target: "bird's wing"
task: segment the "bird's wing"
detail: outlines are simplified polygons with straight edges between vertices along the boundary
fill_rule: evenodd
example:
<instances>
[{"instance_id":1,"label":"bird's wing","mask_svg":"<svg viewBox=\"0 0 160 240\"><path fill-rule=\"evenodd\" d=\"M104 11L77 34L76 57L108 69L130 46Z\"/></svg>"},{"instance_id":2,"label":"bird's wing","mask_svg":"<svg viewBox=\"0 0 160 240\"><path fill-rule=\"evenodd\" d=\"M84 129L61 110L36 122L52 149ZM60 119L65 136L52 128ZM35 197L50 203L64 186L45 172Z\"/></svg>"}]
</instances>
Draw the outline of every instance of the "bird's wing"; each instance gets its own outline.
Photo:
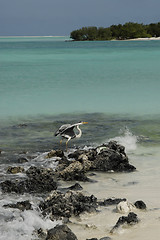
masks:
<instances>
[{"instance_id":1,"label":"bird's wing","mask_svg":"<svg viewBox=\"0 0 160 240\"><path fill-rule=\"evenodd\" d=\"M61 135L67 130L71 128L74 128L74 126L70 124L66 124L62 125L55 133L55 136L60 135Z\"/></svg>"},{"instance_id":2,"label":"bird's wing","mask_svg":"<svg viewBox=\"0 0 160 240\"><path fill-rule=\"evenodd\" d=\"M72 138L74 138L76 136L74 130L73 131L74 127L73 125L72 127L70 127L63 131L61 134L62 137L68 138L68 136Z\"/></svg>"}]
</instances>

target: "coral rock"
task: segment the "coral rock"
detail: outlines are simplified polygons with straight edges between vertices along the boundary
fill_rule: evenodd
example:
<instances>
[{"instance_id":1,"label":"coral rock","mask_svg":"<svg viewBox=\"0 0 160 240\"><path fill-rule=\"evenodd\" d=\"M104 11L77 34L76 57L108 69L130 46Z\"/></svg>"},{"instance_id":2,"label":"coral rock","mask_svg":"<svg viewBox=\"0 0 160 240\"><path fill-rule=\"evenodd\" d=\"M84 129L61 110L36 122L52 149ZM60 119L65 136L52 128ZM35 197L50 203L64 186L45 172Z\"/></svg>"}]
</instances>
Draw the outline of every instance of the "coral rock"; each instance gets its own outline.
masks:
<instances>
[{"instance_id":1,"label":"coral rock","mask_svg":"<svg viewBox=\"0 0 160 240\"><path fill-rule=\"evenodd\" d=\"M8 167L7 172L8 173L15 174L19 173L23 173L24 172L24 168L19 166L20 167Z\"/></svg>"},{"instance_id":2,"label":"coral rock","mask_svg":"<svg viewBox=\"0 0 160 240\"><path fill-rule=\"evenodd\" d=\"M117 212L122 213L127 213L133 211L134 207L135 208L133 204L132 204L127 201L121 201L116 207Z\"/></svg>"}]
</instances>

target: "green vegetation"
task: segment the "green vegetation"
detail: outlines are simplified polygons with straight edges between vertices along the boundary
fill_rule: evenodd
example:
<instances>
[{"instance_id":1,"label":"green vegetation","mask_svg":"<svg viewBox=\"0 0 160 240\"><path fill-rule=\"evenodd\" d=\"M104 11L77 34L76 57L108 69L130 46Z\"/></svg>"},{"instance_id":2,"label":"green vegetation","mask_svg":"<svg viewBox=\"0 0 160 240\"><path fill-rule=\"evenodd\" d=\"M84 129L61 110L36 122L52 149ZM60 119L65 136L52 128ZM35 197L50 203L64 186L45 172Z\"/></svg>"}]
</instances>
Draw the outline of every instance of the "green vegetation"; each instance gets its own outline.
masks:
<instances>
[{"instance_id":1,"label":"green vegetation","mask_svg":"<svg viewBox=\"0 0 160 240\"><path fill-rule=\"evenodd\" d=\"M137 23L128 22L123 25L119 24L120 25L113 25L107 28L100 27L100 28L94 27L96 26L90 27L84 27L80 29L72 31L70 35L70 37L74 40L78 41L82 41L105 40L114 40L112 39L119 40L123 40L139 38L159 37L160 37L160 22L156 23L152 23L148 25L141 24Z\"/></svg>"}]
</instances>

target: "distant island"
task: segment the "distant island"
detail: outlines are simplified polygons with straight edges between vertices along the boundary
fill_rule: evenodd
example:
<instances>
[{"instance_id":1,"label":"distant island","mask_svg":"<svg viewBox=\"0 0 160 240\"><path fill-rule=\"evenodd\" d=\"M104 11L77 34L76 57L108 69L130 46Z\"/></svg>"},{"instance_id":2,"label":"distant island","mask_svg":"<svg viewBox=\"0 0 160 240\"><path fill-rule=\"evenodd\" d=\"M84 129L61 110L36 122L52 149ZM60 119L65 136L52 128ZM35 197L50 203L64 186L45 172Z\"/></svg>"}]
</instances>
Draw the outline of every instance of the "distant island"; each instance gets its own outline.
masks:
<instances>
[{"instance_id":1,"label":"distant island","mask_svg":"<svg viewBox=\"0 0 160 240\"><path fill-rule=\"evenodd\" d=\"M126 40L139 38L143 38L160 37L160 22L156 23L152 23L147 25L137 23L129 22L128 22L123 25L119 24L120 25L111 25L111 26L107 28L101 27L98 28L94 26L88 27L82 27L81 29L75 30L70 33L70 38L71 38L76 41L86 41L115 40Z\"/></svg>"}]
</instances>

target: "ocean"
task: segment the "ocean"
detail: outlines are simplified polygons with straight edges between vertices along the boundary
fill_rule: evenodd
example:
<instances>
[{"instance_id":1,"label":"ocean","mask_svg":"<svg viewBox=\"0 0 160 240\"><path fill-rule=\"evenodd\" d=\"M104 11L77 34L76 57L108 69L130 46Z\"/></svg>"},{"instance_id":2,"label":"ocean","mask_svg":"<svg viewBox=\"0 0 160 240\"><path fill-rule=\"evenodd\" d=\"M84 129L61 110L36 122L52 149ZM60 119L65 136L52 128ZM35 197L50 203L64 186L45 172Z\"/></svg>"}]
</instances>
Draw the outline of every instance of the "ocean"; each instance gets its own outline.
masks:
<instances>
[{"instance_id":1,"label":"ocean","mask_svg":"<svg viewBox=\"0 0 160 240\"><path fill-rule=\"evenodd\" d=\"M17 160L21 157L31 156L28 163L23 164L26 170L32 165L56 168L54 159L46 161L45 154L51 150L59 148L59 138L54 138L54 133L62 124L88 121L88 125L82 126L82 137L69 142L69 151L79 148L94 146L114 140L125 146L126 151L130 161L138 170L133 173L97 173L93 178L97 183L82 183L85 193L92 194L101 199L111 197L127 198L129 202L133 203L137 200L143 200L147 206L147 211L137 211L137 215L141 220L138 225L122 229L116 234L110 237L115 240L128 240L157 239L160 233L159 227L160 221L160 188L160 169L159 161L160 155L160 93L160 70L159 66L160 54L160 40L130 41L101 41L79 42L69 41L69 37L0 37L0 166L0 172L1 182L9 178L13 179L23 177L23 174L10 175L6 173L7 166L17 166ZM37 209L38 202L42 200L40 196L5 194L0 191L0 233L0 239L20 239L24 240L35 239L33 232L40 228L52 228L56 223L42 217ZM77 223L77 219L73 219L74 224L70 224L70 227L78 237L78 240L83 240L87 238L109 236L109 232L120 216L117 212L113 214L113 210L111 206L98 214L84 214L81 218L82 223ZM34 210L21 212L16 209L5 209L2 205L28 199L33 203ZM96 227L86 229L84 225L88 223ZM65 143L61 146L65 151Z\"/></svg>"}]
</instances>

